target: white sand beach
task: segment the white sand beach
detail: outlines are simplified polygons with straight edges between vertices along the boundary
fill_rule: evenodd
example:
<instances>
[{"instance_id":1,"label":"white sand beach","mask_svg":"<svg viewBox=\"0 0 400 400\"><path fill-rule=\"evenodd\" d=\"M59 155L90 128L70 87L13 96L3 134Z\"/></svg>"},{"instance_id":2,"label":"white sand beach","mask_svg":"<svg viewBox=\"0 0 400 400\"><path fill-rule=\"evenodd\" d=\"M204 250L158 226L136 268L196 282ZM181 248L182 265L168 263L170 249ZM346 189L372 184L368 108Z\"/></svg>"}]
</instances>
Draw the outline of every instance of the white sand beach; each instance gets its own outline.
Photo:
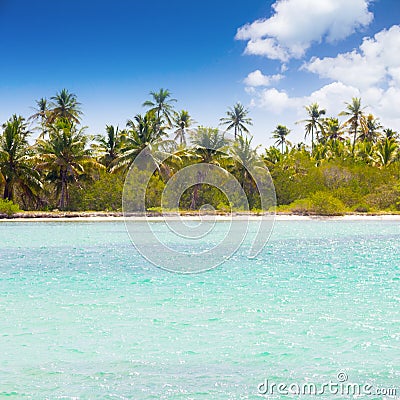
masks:
<instances>
[{"instance_id":1,"label":"white sand beach","mask_svg":"<svg viewBox=\"0 0 400 400\"><path fill-rule=\"evenodd\" d=\"M203 219L215 219L217 221L244 220L257 221L263 218L272 219L276 221L296 221L319 220L355 221L400 221L400 215L396 214L369 215L357 214L350 214L342 216L322 216L312 215L312 216L288 214L269 214L264 216L258 215L237 215L217 215L216 216L208 215L197 216L195 215L184 215L179 217L179 219L189 221L195 221ZM109 216L111 215L101 216L97 215L95 216L70 216L32 217L26 217L0 218L0 222L50 222L115 222L128 220L141 222L146 221L160 222L166 220L176 220L177 216L132 216L128 217L120 216Z\"/></svg>"}]
</instances>

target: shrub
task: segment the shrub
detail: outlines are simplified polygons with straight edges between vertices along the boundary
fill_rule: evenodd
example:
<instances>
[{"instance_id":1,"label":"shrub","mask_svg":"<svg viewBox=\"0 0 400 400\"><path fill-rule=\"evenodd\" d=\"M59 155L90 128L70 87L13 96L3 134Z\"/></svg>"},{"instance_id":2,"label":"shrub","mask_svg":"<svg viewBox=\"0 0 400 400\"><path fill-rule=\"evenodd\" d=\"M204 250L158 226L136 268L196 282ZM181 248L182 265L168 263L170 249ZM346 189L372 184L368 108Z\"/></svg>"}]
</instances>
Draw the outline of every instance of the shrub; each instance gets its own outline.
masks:
<instances>
[{"instance_id":1,"label":"shrub","mask_svg":"<svg viewBox=\"0 0 400 400\"><path fill-rule=\"evenodd\" d=\"M311 202L309 198L305 198L307 199L299 199L290 204L288 208L291 212L298 214L304 214L308 215L308 214L312 213L312 206Z\"/></svg>"},{"instance_id":2,"label":"shrub","mask_svg":"<svg viewBox=\"0 0 400 400\"><path fill-rule=\"evenodd\" d=\"M365 196L365 200L366 204L372 208L379 210L383 210L388 209L393 211L397 209L396 205L400 198L400 193L398 188L391 185L383 185L379 187L373 192Z\"/></svg>"},{"instance_id":3,"label":"shrub","mask_svg":"<svg viewBox=\"0 0 400 400\"><path fill-rule=\"evenodd\" d=\"M333 196L328 192L321 191L317 191L308 197L308 198L296 200L287 207L289 211L296 214L311 215L317 215L328 216L343 215L346 209L344 203Z\"/></svg>"},{"instance_id":4,"label":"shrub","mask_svg":"<svg viewBox=\"0 0 400 400\"><path fill-rule=\"evenodd\" d=\"M10 217L16 213L20 211L19 206L11 201L10 200L6 200L0 199L0 214L4 214L8 217Z\"/></svg>"},{"instance_id":5,"label":"shrub","mask_svg":"<svg viewBox=\"0 0 400 400\"><path fill-rule=\"evenodd\" d=\"M360 203L362 204L358 204L354 209L355 212L364 213L366 213L370 211L370 207L366 204L364 203Z\"/></svg>"},{"instance_id":6,"label":"shrub","mask_svg":"<svg viewBox=\"0 0 400 400\"><path fill-rule=\"evenodd\" d=\"M334 196L327 192L318 191L311 195L310 197L312 212L318 215L343 215L345 212L345 207L342 201L334 197Z\"/></svg>"},{"instance_id":7,"label":"shrub","mask_svg":"<svg viewBox=\"0 0 400 400\"><path fill-rule=\"evenodd\" d=\"M102 172L98 180L82 182L80 186L75 185L70 187L70 209L76 211L85 211L89 210L96 211L120 211L122 202L122 195L124 180L124 176L121 174L111 174L106 172Z\"/></svg>"}]
</instances>

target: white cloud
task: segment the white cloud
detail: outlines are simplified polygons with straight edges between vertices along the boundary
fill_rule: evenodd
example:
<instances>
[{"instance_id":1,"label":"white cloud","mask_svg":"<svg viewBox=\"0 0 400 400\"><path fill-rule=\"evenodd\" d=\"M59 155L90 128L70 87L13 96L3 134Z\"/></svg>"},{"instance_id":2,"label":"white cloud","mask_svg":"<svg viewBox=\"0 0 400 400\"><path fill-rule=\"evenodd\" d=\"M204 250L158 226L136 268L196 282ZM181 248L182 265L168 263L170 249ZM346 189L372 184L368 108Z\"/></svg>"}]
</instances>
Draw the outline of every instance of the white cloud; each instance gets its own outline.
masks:
<instances>
[{"instance_id":1,"label":"white cloud","mask_svg":"<svg viewBox=\"0 0 400 400\"><path fill-rule=\"evenodd\" d=\"M386 82L390 85L400 84L400 52L396 51L400 46L400 26L394 25L388 30L384 30L378 33L372 38L364 38L359 50L354 50L351 52L340 54L333 58L327 57L322 59L314 58L304 66L305 69L322 77L341 81L343 83L366 89L371 86L378 85Z\"/></svg>"},{"instance_id":2,"label":"white cloud","mask_svg":"<svg viewBox=\"0 0 400 400\"><path fill-rule=\"evenodd\" d=\"M244 79L244 83L248 86L253 87L266 86L270 86L272 83L277 82L282 79L283 79L283 75L278 74L274 75L264 75L260 70L256 70L248 74L248 76Z\"/></svg>"},{"instance_id":3,"label":"white cloud","mask_svg":"<svg viewBox=\"0 0 400 400\"><path fill-rule=\"evenodd\" d=\"M366 26L373 20L373 14L367 10L370 0L277 0L272 6L274 13L270 18L257 20L238 29L235 39L248 41L245 52L247 54L259 55L285 62L292 58L301 58L313 42L320 42L324 40L332 42L346 38L359 28Z\"/></svg>"},{"instance_id":4,"label":"white cloud","mask_svg":"<svg viewBox=\"0 0 400 400\"><path fill-rule=\"evenodd\" d=\"M356 88L352 86L343 84L342 82L333 82L333 83L326 85L310 94L309 96L302 98L303 105L307 105L316 102L319 104L321 109L325 109L329 115L337 115L345 109L344 101L350 101L354 97L360 97L360 91Z\"/></svg>"},{"instance_id":5,"label":"white cloud","mask_svg":"<svg viewBox=\"0 0 400 400\"><path fill-rule=\"evenodd\" d=\"M292 109L297 107L299 99L295 98L290 98L285 91L280 91L275 88L269 89L264 89L256 93L256 98L254 99L252 104L258 107L265 109L278 115L287 110Z\"/></svg>"},{"instance_id":6,"label":"white cloud","mask_svg":"<svg viewBox=\"0 0 400 400\"><path fill-rule=\"evenodd\" d=\"M290 109L292 115L292 119L304 115L304 106L308 105L314 102L319 104L321 109L326 109L330 115L335 115L344 109L344 100L350 100L353 97L361 96L359 90L351 86L347 86L340 82L335 82L326 85L306 96L295 97L291 97L283 90L279 91L275 88L266 89L252 92L254 96L252 105L258 107L266 109L278 115ZM297 114L293 116L293 111Z\"/></svg>"},{"instance_id":7,"label":"white cloud","mask_svg":"<svg viewBox=\"0 0 400 400\"><path fill-rule=\"evenodd\" d=\"M345 102L350 102L353 97L361 97L362 105L367 107L365 111L379 117L384 126L400 131L400 53L396 50L400 48L400 26L394 25L389 29L385 29L379 32L373 37L364 38L358 49L329 58L314 58L303 66L303 75L305 70L317 75L322 78L327 78L332 81L311 93L306 93L302 96L291 96L289 92L272 87L268 88L253 87L247 91L252 98L251 104L255 107L254 112L259 114L264 113L264 124L270 124L269 129L277 123L292 124L292 139L296 141L303 140L304 133L301 125L294 125L294 122L306 118L304 107L316 101L321 108L326 108L328 116L336 116L345 109Z\"/></svg>"},{"instance_id":8,"label":"white cloud","mask_svg":"<svg viewBox=\"0 0 400 400\"><path fill-rule=\"evenodd\" d=\"M261 89L256 89L251 92L252 97L251 106L267 112L270 119L273 113L274 125L279 121L285 124L292 125L294 135L297 131L296 140L303 140L303 134L301 126L293 126L294 122L302 119L306 117L304 106L317 102L321 109L326 109L328 116L336 116L345 109L345 102L350 102L353 97L361 97L363 106L367 106L365 112L371 113L380 119L384 126L400 131L400 115L398 111L400 108L400 87L396 87L392 86L386 89L374 87L361 90L355 87L339 82L333 82L311 93L304 96L292 97L286 92L275 88Z\"/></svg>"}]
</instances>

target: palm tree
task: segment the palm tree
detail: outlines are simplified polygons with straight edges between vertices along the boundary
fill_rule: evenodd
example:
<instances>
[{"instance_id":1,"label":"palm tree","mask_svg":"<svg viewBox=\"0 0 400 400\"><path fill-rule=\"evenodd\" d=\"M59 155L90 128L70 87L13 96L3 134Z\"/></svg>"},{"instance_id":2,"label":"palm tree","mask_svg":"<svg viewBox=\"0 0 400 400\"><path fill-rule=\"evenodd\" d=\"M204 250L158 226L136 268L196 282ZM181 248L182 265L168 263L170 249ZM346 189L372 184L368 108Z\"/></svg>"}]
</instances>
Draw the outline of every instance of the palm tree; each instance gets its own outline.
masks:
<instances>
[{"instance_id":1,"label":"palm tree","mask_svg":"<svg viewBox=\"0 0 400 400\"><path fill-rule=\"evenodd\" d=\"M172 125L172 121L171 121L173 113L173 108L172 104L178 100L171 98L171 94L169 90L161 88L157 93L153 91L149 93L152 98L152 100L145 101L143 104L144 107L150 107L149 111L155 112L157 119L162 120L160 119L165 118L166 123L170 128Z\"/></svg>"},{"instance_id":2,"label":"palm tree","mask_svg":"<svg viewBox=\"0 0 400 400\"><path fill-rule=\"evenodd\" d=\"M219 164L219 159L221 159L224 153L224 150L229 142L219 130L207 127L198 127L191 135L191 142L193 145L191 152L192 157L196 159L199 163L210 164ZM198 192L202 182L206 178L207 172L207 167L202 171L198 170L197 177L197 182L194 186L190 208L192 209L196 209L198 198Z\"/></svg>"},{"instance_id":3,"label":"palm tree","mask_svg":"<svg viewBox=\"0 0 400 400\"><path fill-rule=\"evenodd\" d=\"M318 132L324 133L324 127L321 119L326 113L326 109L319 109L318 103L313 103L305 108L308 114L309 118L304 120L299 121L296 123L306 123L305 128L305 139L311 133L311 138L312 150L313 152L314 146L314 132L318 140Z\"/></svg>"},{"instance_id":4,"label":"palm tree","mask_svg":"<svg viewBox=\"0 0 400 400\"><path fill-rule=\"evenodd\" d=\"M161 177L167 178L170 172L167 164L161 161L171 155L168 151L167 145L176 145L175 142L163 140L165 133L163 129L160 125L159 120L154 112L150 111L143 116L139 114L134 117L134 120L128 120L127 125L128 130L124 141L124 145L119 155L110 165L110 172L114 173L122 170L124 171L128 169L130 165L141 152L147 148L151 161L157 168Z\"/></svg>"},{"instance_id":5,"label":"palm tree","mask_svg":"<svg viewBox=\"0 0 400 400\"><path fill-rule=\"evenodd\" d=\"M276 139L275 145L280 146L281 146L281 151L283 155L284 152L284 145L286 145L286 147L291 144L287 139L286 137L291 131L286 126L282 125L279 124L273 132L273 138Z\"/></svg>"},{"instance_id":6,"label":"palm tree","mask_svg":"<svg viewBox=\"0 0 400 400\"><path fill-rule=\"evenodd\" d=\"M90 149L86 147L88 140L88 136L84 135L84 128L78 129L74 123L65 118L60 118L53 124L49 126L49 140L39 139L36 144L37 154L37 168L45 173L45 179L56 184L57 192L59 198L58 203L58 207L63 210L67 208L69 204L69 184L76 182L82 177L91 178L96 170L104 169L104 166L97 162L91 155Z\"/></svg>"},{"instance_id":7,"label":"palm tree","mask_svg":"<svg viewBox=\"0 0 400 400\"><path fill-rule=\"evenodd\" d=\"M174 126L177 128L174 133L175 133L175 138L173 139L177 141L178 137L181 145L183 144L186 145L186 134L188 130L190 127L194 122L189 114L187 110L181 110L181 111L175 114L174 122Z\"/></svg>"},{"instance_id":8,"label":"palm tree","mask_svg":"<svg viewBox=\"0 0 400 400\"><path fill-rule=\"evenodd\" d=\"M106 125L106 136L100 135L95 136L95 138L99 144L94 146L95 150L99 151L101 155L99 161L108 168L113 161L118 157L120 153L126 137L126 131L120 131L118 125L116 128L112 125Z\"/></svg>"},{"instance_id":9,"label":"palm tree","mask_svg":"<svg viewBox=\"0 0 400 400\"><path fill-rule=\"evenodd\" d=\"M265 164L261 157L257 153L257 148L252 148L251 144L253 137L250 138L239 135L237 139L229 149L229 153L232 159L234 166L234 170L239 174L238 178L241 185L247 196L248 200L254 200L252 194L256 188L256 183L254 182L252 172L260 168L265 169ZM250 204L251 209L255 204Z\"/></svg>"},{"instance_id":10,"label":"palm tree","mask_svg":"<svg viewBox=\"0 0 400 400\"><path fill-rule=\"evenodd\" d=\"M242 104L238 102L232 107L234 108L230 107L226 113L227 117L221 118L220 121L220 125L227 125L226 131L234 129L234 138L236 139L238 135L242 134L243 132L250 133L246 125L252 125L252 119L247 117L249 111Z\"/></svg>"},{"instance_id":11,"label":"palm tree","mask_svg":"<svg viewBox=\"0 0 400 400\"><path fill-rule=\"evenodd\" d=\"M343 140L342 136L343 132L343 128L337 118L329 117L331 118L326 118L323 122L324 127L323 136L323 141L327 141L330 140L334 141L339 140Z\"/></svg>"},{"instance_id":12,"label":"palm tree","mask_svg":"<svg viewBox=\"0 0 400 400\"><path fill-rule=\"evenodd\" d=\"M266 148L265 154L263 157L266 164L266 165L270 167L280 162L283 158L283 153L282 153L275 147L271 147L267 149Z\"/></svg>"},{"instance_id":13,"label":"palm tree","mask_svg":"<svg viewBox=\"0 0 400 400\"><path fill-rule=\"evenodd\" d=\"M349 126L350 131L353 135L352 154L354 154L355 144L357 139L358 131L360 125L362 129L365 129L365 120L363 112L363 108L361 106L361 98L357 98L353 97L351 103L346 103L346 110L339 113L339 116L346 116L351 117L345 122L344 126Z\"/></svg>"},{"instance_id":14,"label":"palm tree","mask_svg":"<svg viewBox=\"0 0 400 400\"><path fill-rule=\"evenodd\" d=\"M376 149L373 143L369 141L359 141L358 143L357 141L355 148L354 153L352 153L350 148L350 153L355 161L361 161L367 164L377 164L376 159Z\"/></svg>"},{"instance_id":15,"label":"palm tree","mask_svg":"<svg viewBox=\"0 0 400 400\"><path fill-rule=\"evenodd\" d=\"M386 166L390 164L395 160L398 153L398 145L396 141L392 138L385 138L377 144L376 153L376 154L378 158L378 164L382 166Z\"/></svg>"},{"instance_id":16,"label":"palm tree","mask_svg":"<svg viewBox=\"0 0 400 400\"><path fill-rule=\"evenodd\" d=\"M398 133L395 131L389 128L387 128L383 130L383 137L386 138L391 139L389 138L397 139L398 137Z\"/></svg>"},{"instance_id":17,"label":"palm tree","mask_svg":"<svg viewBox=\"0 0 400 400\"><path fill-rule=\"evenodd\" d=\"M48 114L48 123L51 124L55 122L58 119L62 118L74 123L79 124L82 113L80 109L81 104L77 100L77 96L65 89L63 89L59 92L57 92L55 96L51 97L52 102L50 104L50 108Z\"/></svg>"},{"instance_id":18,"label":"palm tree","mask_svg":"<svg viewBox=\"0 0 400 400\"><path fill-rule=\"evenodd\" d=\"M3 198L13 201L15 187L19 187L25 195L32 199L37 193L42 186L39 173L33 167L31 160L32 152L28 142L28 137L30 133L27 129L27 125L21 116L13 115L3 126L4 130L0 138L0 173L1 179L4 183L4 187Z\"/></svg>"},{"instance_id":19,"label":"palm tree","mask_svg":"<svg viewBox=\"0 0 400 400\"><path fill-rule=\"evenodd\" d=\"M44 137L45 136L47 132L46 127L47 121L49 114L49 106L48 102L46 98L40 98L40 99L36 101L36 108L34 108L35 113L28 118L31 120L40 120L40 126L41 130L40 137Z\"/></svg>"},{"instance_id":20,"label":"palm tree","mask_svg":"<svg viewBox=\"0 0 400 400\"><path fill-rule=\"evenodd\" d=\"M376 143L380 135L380 128L381 130L382 126L380 123L378 118L376 118L371 114L365 117L363 129L359 135L359 139L363 141L369 141L373 143Z\"/></svg>"}]
</instances>

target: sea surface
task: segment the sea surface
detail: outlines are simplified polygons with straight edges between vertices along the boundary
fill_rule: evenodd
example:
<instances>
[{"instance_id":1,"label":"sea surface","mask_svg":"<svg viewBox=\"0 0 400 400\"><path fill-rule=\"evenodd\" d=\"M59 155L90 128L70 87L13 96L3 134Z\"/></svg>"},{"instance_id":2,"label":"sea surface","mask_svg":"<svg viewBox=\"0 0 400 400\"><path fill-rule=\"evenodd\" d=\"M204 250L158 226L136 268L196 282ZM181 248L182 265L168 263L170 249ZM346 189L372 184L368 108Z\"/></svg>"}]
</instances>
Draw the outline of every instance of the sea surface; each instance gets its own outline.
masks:
<instances>
[{"instance_id":1,"label":"sea surface","mask_svg":"<svg viewBox=\"0 0 400 400\"><path fill-rule=\"evenodd\" d=\"M264 250L255 259L249 259L241 249L222 265L205 273L185 275L168 272L153 266L140 256L131 243L123 222L0 222L0 398L23 399L208 399L318 398L314 396L288 396L283 393L264 393L267 385L282 383L289 385L309 383L319 385L340 380L361 385L369 384L376 389L397 388L398 399L400 390L400 223L388 221L348 221L317 220L313 221L278 221ZM390 399L396 397L377 394L360 398ZM321 398L351 398L326 392Z\"/></svg>"}]
</instances>

